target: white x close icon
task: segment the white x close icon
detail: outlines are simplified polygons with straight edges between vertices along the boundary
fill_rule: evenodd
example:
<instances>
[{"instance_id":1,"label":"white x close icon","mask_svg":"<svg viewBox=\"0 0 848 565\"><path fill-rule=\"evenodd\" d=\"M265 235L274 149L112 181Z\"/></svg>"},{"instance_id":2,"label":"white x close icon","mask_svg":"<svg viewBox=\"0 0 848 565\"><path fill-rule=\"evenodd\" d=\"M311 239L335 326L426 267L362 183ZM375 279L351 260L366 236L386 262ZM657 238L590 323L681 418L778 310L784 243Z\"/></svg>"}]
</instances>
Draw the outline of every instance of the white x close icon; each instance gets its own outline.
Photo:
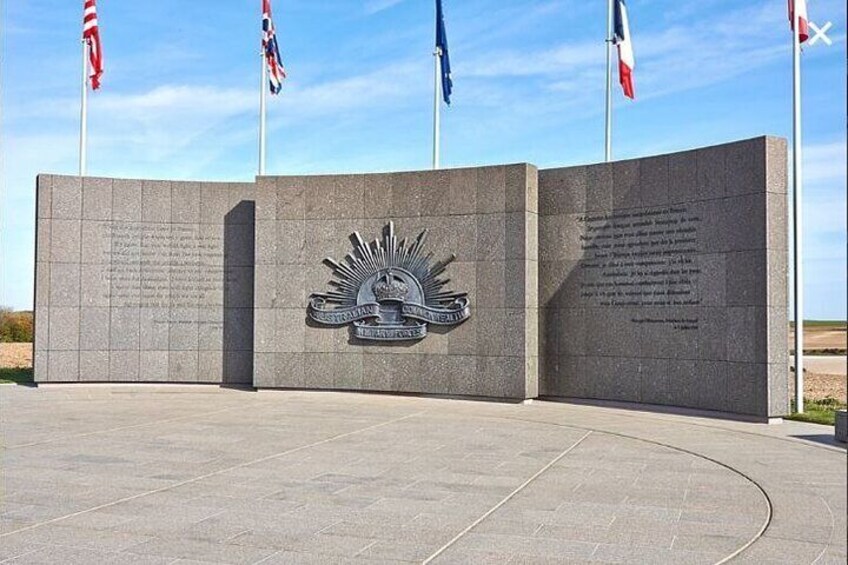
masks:
<instances>
[{"instance_id":1,"label":"white x close icon","mask_svg":"<svg viewBox=\"0 0 848 565\"><path fill-rule=\"evenodd\" d=\"M810 21L809 26L815 33L814 37L809 41L809 45L813 45L820 39L828 46L832 45L832 40L826 35L827 31L831 28L833 24L829 21L823 26L820 29L814 22Z\"/></svg>"}]
</instances>

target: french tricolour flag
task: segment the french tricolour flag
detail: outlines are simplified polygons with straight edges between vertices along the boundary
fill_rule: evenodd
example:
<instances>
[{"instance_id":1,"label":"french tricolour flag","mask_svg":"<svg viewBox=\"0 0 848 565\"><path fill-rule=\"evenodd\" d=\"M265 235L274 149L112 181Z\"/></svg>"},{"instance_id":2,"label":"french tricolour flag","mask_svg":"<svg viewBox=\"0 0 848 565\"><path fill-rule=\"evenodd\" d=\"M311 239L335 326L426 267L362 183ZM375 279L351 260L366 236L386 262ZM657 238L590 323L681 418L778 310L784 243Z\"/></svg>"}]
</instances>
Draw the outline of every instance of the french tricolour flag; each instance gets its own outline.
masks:
<instances>
[{"instance_id":1,"label":"french tricolour flag","mask_svg":"<svg viewBox=\"0 0 848 565\"><path fill-rule=\"evenodd\" d=\"M806 0L788 0L790 28L794 30L794 25L795 17L794 10L796 6L798 10L799 26L799 31L798 29L800 43L803 43L809 39L809 30Z\"/></svg>"},{"instance_id":2,"label":"french tricolour flag","mask_svg":"<svg viewBox=\"0 0 848 565\"><path fill-rule=\"evenodd\" d=\"M631 99L635 99L635 94L632 75L635 67L635 60L631 40L629 25L628 11L624 0L615 0L614 13L614 30L613 43L617 46L619 58L619 67L620 83L623 89L624 95Z\"/></svg>"}]
</instances>

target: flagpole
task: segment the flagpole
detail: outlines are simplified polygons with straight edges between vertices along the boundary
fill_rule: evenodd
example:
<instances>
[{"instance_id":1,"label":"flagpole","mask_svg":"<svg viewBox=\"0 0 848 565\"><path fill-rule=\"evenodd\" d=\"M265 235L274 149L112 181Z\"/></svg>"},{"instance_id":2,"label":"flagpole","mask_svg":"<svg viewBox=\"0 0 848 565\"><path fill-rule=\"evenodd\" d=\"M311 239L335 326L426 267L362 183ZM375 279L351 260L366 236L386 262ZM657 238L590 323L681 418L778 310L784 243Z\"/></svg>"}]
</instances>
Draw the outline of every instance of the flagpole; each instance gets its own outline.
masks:
<instances>
[{"instance_id":1,"label":"flagpole","mask_svg":"<svg viewBox=\"0 0 848 565\"><path fill-rule=\"evenodd\" d=\"M88 63L87 59L88 51L87 41L82 38L82 64L81 99L80 126L79 151L79 176L82 177L86 175L87 155L87 85Z\"/></svg>"},{"instance_id":2,"label":"flagpole","mask_svg":"<svg viewBox=\"0 0 848 565\"><path fill-rule=\"evenodd\" d=\"M801 71L800 12L797 8L797 3L793 3L793 128L793 226L794 306L795 329L794 342L795 350L796 410L799 414L804 412L804 354L803 347L804 325L803 301L802 226L802 131L801 108Z\"/></svg>"},{"instance_id":3,"label":"flagpole","mask_svg":"<svg viewBox=\"0 0 848 565\"><path fill-rule=\"evenodd\" d=\"M261 55L261 72L260 95L260 112L259 135L259 161L258 174L261 176L265 174L266 154L266 95L267 69L264 51Z\"/></svg>"},{"instance_id":4,"label":"flagpole","mask_svg":"<svg viewBox=\"0 0 848 565\"><path fill-rule=\"evenodd\" d=\"M612 22L613 16L613 0L608 0L607 34L606 43L606 81L605 104L605 162L611 162L612 111L612 58L613 36L613 26Z\"/></svg>"},{"instance_id":5,"label":"flagpole","mask_svg":"<svg viewBox=\"0 0 848 565\"><path fill-rule=\"evenodd\" d=\"M441 48L437 46L434 52L434 110L433 133L433 145L432 166L434 170L440 168L440 105L441 101L440 90L441 85L440 68L440 64Z\"/></svg>"}]
</instances>

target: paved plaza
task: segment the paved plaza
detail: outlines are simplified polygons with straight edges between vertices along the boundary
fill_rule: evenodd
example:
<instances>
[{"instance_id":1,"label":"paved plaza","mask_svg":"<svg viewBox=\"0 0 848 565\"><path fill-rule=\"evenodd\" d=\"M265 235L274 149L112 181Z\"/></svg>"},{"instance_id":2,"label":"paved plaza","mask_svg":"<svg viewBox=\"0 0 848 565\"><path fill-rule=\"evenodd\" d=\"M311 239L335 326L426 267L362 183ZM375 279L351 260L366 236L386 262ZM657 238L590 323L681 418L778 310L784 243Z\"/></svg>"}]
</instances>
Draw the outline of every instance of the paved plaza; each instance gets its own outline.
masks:
<instances>
[{"instance_id":1,"label":"paved plaza","mask_svg":"<svg viewBox=\"0 0 848 565\"><path fill-rule=\"evenodd\" d=\"M538 401L526 405L428 398L321 392L258 392L210 387L78 386L0 387L3 438L0 555L1 563L478 563L846 563L846 453L831 441L832 428L791 422L771 426L687 416Z\"/></svg>"}]
</instances>

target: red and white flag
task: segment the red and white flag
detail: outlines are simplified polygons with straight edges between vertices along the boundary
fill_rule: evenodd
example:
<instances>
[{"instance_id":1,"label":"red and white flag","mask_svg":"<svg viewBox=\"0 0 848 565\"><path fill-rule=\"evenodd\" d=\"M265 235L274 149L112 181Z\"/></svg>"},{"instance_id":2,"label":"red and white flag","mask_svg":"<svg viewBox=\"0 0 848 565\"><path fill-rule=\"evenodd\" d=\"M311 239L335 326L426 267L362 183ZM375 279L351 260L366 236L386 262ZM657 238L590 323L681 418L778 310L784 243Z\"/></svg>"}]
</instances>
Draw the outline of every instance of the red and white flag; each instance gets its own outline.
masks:
<instances>
[{"instance_id":1,"label":"red and white flag","mask_svg":"<svg viewBox=\"0 0 848 565\"><path fill-rule=\"evenodd\" d=\"M628 11L624 0L615 0L614 13L614 28L613 43L617 46L619 58L619 74L620 82L625 96L632 99L636 98L633 83L633 72L635 68L635 59L630 35Z\"/></svg>"},{"instance_id":2,"label":"red and white flag","mask_svg":"<svg viewBox=\"0 0 848 565\"><path fill-rule=\"evenodd\" d=\"M799 29L798 31L800 43L803 43L809 39L809 28L807 10L806 0L788 0L788 5L790 28L794 31L795 21L795 15L794 10L797 6L799 22Z\"/></svg>"},{"instance_id":3,"label":"red and white flag","mask_svg":"<svg viewBox=\"0 0 848 565\"><path fill-rule=\"evenodd\" d=\"M100 80L104 70L103 61L102 48L100 40L96 9L96 0L84 0L83 38L86 42L88 46L90 69L90 80L92 89L97 90L100 86Z\"/></svg>"}]
</instances>

